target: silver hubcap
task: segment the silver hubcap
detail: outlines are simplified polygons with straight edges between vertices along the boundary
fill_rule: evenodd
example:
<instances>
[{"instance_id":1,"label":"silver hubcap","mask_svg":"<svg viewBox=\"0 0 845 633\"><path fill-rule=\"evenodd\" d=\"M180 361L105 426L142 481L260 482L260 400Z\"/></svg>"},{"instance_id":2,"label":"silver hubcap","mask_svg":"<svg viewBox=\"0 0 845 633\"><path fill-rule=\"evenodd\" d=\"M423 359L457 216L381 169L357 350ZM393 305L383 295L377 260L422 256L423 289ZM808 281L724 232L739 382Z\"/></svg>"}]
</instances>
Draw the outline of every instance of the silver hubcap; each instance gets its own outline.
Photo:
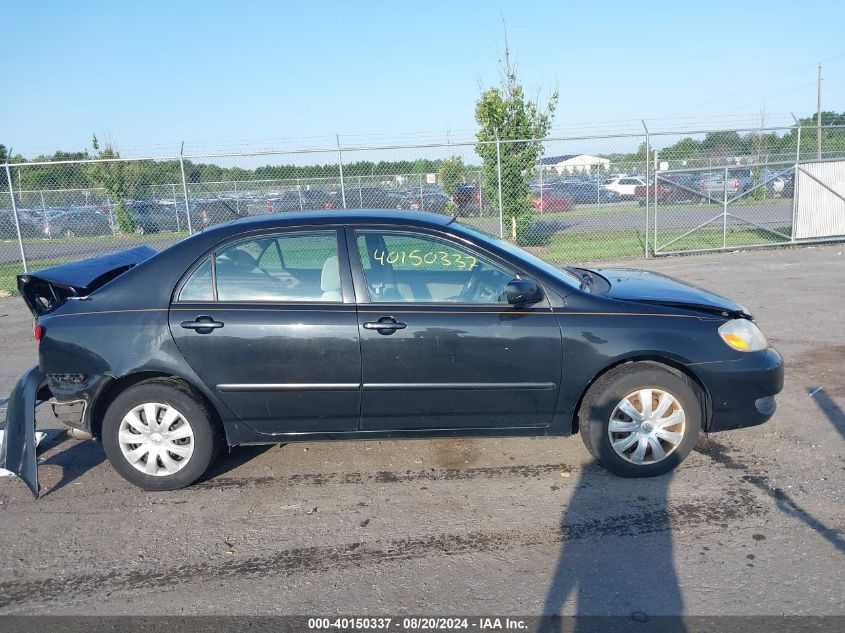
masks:
<instances>
[{"instance_id":1,"label":"silver hubcap","mask_svg":"<svg viewBox=\"0 0 845 633\"><path fill-rule=\"evenodd\" d=\"M190 461L194 448L194 433L188 421L174 408L169 405L157 403L145 403L134 408L125 415L119 427L118 438L120 448L125 459L136 469L148 475L157 476L167 476L176 473Z\"/></svg>"},{"instance_id":2,"label":"silver hubcap","mask_svg":"<svg viewBox=\"0 0 845 633\"><path fill-rule=\"evenodd\" d=\"M677 449L683 438L686 426L684 411L677 399L671 393L658 389L642 389L627 395L617 404L610 418L608 432L611 444L618 455L627 461L640 465L660 462Z\"/></svg>"}]
</instances>

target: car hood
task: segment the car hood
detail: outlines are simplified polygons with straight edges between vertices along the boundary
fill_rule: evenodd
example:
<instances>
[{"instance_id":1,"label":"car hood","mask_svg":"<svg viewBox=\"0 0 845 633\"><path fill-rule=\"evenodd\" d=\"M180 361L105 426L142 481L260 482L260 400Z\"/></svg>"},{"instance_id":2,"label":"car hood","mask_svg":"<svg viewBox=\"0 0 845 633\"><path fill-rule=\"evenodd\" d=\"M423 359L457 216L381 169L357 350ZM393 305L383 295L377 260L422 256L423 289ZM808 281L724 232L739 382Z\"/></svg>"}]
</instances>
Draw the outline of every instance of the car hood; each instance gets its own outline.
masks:
<instances>
[{"instance_id":1,"label":"car hood","mask_svg":"<svg viewBox=\"0 0 845 633\"><path fill-rule=\"evenodd\" d=\"M603 276L610 284L610 288L604 294L614 299L719 312L725 312L733 316L750 317L746 309L732 300L696 286L659 273L638 269L595 269L597 273Z\"/></svg>"}]
</instances>

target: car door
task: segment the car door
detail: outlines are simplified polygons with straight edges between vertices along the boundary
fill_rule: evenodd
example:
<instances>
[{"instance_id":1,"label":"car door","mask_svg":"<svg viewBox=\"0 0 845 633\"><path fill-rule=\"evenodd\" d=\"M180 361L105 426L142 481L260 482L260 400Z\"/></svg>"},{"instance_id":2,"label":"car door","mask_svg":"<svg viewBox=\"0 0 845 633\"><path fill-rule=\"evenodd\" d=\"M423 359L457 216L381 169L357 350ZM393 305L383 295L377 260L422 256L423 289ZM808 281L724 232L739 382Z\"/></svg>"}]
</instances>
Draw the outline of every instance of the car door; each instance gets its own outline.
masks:
<instances>
[{"instance_id":1,"label":"car door","mask_svg":"<svg viewBox=\"0 0 845 633\"><path fill-rule=\"evenodd\" d=\"M493 256L446 234L419 229L383 228L348 229L348 247L353 264L362 360L361 430L380 430L543 427L551 422L561 378L561 334L547 299L531 306L510 306L505 299L506 284L521 272Z\"/></svg>"},{"instance_id":2,"label":"car door","mask_svg":"<svg viewBox=\"0 0 845 633\"><path fill-rule=\"evenodd\" d=\"M179 289L170 310L170 327L178 348L194 370L240 420L256 432L267 434L348 431L358 429L361 372L357 322L344 240L338 241L338 228L293 230L238 239L223 245L198 262Z\"/></svg>"}]
</instances>

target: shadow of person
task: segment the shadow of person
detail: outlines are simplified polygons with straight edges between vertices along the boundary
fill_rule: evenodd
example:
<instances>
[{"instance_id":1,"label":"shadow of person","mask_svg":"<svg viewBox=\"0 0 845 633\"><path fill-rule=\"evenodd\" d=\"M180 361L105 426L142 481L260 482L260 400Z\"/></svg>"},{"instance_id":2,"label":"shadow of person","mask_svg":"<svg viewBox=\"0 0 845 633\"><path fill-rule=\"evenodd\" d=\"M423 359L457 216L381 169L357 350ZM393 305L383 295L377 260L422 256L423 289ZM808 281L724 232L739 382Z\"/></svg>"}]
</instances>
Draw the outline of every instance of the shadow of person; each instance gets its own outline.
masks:
<instances>
[{"instance_id":1,"label":"shadow of person","mask_svg":"<svg viewBox=\"0 0 845 633\"><path fill-rule=\"evenodd\" d=\"M671 474L649 479L624 479L613 476L594 462L584 468L562 517L560 526L562 545L546 597L539 631L545 632L579 630L594 632L625 630L657 616L681 616L683 609L683 602L673 562L673 543L667 495ZM666 618L660 617L660 631L684 631L683 622L677 617ZM573 621L559 618L564 615L579 617Z\"/></svg>"}]
</instances>

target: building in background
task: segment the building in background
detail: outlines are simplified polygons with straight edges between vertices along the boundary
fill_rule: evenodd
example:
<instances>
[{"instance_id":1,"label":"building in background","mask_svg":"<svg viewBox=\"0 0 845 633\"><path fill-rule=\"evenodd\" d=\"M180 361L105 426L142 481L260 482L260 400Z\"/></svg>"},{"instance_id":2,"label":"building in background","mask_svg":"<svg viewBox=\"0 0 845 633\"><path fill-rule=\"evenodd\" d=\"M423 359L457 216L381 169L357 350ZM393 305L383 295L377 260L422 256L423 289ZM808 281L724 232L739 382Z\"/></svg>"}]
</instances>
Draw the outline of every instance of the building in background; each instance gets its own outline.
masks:
<instances>
[{"instance_id":1,"label":"building in background","mask_svg":"<svg viewBox=\"0 0 845 633\"><path fill-rule=\"evenodd\" d=\"M608 159L585 154L568 154L540 158L540 168L544 171L553 171L560 175L578 173L588 173L608 169L610 162Z\"/></svg>"}]
</instances>

